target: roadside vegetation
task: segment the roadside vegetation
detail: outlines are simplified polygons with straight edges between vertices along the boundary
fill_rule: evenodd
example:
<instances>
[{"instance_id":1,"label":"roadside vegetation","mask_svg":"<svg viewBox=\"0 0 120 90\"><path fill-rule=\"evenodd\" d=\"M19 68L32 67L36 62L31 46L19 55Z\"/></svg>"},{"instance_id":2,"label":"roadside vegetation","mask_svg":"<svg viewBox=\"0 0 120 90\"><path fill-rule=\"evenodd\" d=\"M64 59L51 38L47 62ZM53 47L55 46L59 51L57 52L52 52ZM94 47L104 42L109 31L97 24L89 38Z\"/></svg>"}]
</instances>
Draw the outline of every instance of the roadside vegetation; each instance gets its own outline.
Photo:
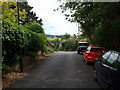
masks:
<instances>
[{"instance_id":1,"label":"roadside vegetation","mask_svg":"<svg viewBox=\"0 0 120 90\"><path fill-rule=\"evenodd\" d=\"M44 30L42 27L42 19L39 19L33 11L30 10L34 7L29 6L27 2L24 2L20 3L19 1L19 18L18 15L18 10L17 3L15 2L10 2L4 1L6 2L0 2L2 6L2 11L3 15L1 16L2 18L1 23L2 21L2 69L3 73L1 74L7 74L5 73L12 72L13 70L13 68L17 63L18 65L23 58L23 57L27 56L31 56L34 58L39 55L41 55L45 53L50 53L54 52L51 48L49 42L48 42L44 32ZM37 53L40 52L40 54ZM19 25L18 23L19 20Z\"/></svg>"},{"instance_id":2,"label":"roadside vegetation","mask_svg":"<svg viewBox=\"0 0 120 90\"><path fill-rule=\"evenodd\" d=\"M98 46L103 46L109 49L120 51L120 40L119 36L120 30L119 31L120 25L120 2L81 2L83 3L77 2L67 2L60 5L59 9L62 9L62 11L65 15L67 20L71 22L75 22L81 25L82 31L83 34L81 35L87 38L90 44ZM66 14L66 10L68 13L68 11L71 12Z\"/></svg>"},{"instance_id":3,"label":"roadside vegetation","mask_svg":"<svg viewBox=\"0 0 120 90\"><path fill-rule=\"evenodd\" d=\"M54 50L57 51L76 51L76 50L78 46L78 42L81 41L87 41L87 38L85 38L81 36L77 36L76 34L72 35L71 35L67 33L63 34L65 35L59 35L56 37L50 37L46 38L50 41L48 42L51 42L51 44Z\"/></svg>"},{"instance_id":4,"label":"roadside vegetation","mask_svg":"<svg viewBox=\"0 0 120 90\"><path fill-rule=\"evenodd\" d=\"M61 39L59 47L59 50L66 51L75 51L77 47L78 42L76 37L72 36L71 35L66 33L65 35L61 35L60 37ZM76 36L76 35L75 34L75 36Z\"/></svg>"},{"instance_id":5,"label":"roadside vegetation","mask_svg":"<svg viewBox=\"0 0 120 90\"><path fill-rule=\"evenodd\" d=\"M0 6L1 4L2 6L2 14L4 15L0 15L1 19L0 20L1 23L2 21L2 69L3 73L1 74L5 74L14 71L14 69L13 69L15 65L23 63L22 59L26 56L31 56L34 58L40 55L52 53L56 51L76 51L78 44L79 41L86 41L90 43L91 45L107 47L105 48L120 51L120 40L119 36L120 30L119 31L120 25L120 2L114 2L110 3L106 2L102 3L98 2L81 2L83 3L77 2L68 2L64 3L59 7L65 15L68 21L78 23L81 27L82 36L81 34L80 36L73 34L75 35L71 35L67 33L63 35L58 35L55 37L46 37L44 30L42 26L42 19L39 19L39 17L37 17L35 12L31 11L33 7L29 6L27 2L18 3L14 2L7 2L7 0L5 2L1 2L3 0L0 0ZM65 14L66 10L71 12L69 14ZM18 13L18 9L19 11L19 16ZM21 66L19 66L20 70Z\"/></svg>"}]
</instances>

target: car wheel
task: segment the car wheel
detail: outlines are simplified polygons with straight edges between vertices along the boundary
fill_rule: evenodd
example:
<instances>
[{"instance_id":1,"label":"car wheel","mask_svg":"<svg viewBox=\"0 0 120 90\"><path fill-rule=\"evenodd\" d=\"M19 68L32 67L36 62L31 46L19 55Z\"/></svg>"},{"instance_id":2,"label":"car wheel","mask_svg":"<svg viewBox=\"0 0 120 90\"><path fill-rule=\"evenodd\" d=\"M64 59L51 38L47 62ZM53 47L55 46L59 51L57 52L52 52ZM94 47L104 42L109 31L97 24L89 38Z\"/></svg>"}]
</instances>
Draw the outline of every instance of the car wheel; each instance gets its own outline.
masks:
<instances>
[{"instance_id":1,"label":"car wheel","mask_svg":"<svg viewBox=\"0 0 120 90\"><path fill-rule=\"evenodd\" d=\"M81 54L79 52L76 53Z\"/></svg>"},{"instance_id":2,"label":"car wheel","mask_svg":"<svg viewBox=\"0 0 120 90\"><path fill-rule=\"evenodd\" d=\"M97 81L97 74L95 69L94 68L93 73L94 81Z\"/></svg>"}]
</instances>

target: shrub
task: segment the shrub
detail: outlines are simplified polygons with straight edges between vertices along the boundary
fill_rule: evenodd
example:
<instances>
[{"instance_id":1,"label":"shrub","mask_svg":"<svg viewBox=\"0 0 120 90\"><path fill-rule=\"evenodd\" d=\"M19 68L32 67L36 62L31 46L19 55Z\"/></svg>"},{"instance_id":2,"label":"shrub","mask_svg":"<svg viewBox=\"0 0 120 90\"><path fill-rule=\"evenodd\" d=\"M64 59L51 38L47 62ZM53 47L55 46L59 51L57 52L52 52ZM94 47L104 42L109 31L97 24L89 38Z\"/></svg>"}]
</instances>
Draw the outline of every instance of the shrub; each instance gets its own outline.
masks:
<instances>
[{"instance_id":1,"label":"shrub","mask_svg":"<svg viewBox=\"0 0 120 90\"><path fill-rule=\"evenodd\" d=\"M37 33L44 33L44 29L42 27L39 23L32 22L30 23L26 23L24 26L30 30Z\"/></svg>"},{"instance_id":2,"label":"shrub","mask_svg":"<svg viewBox=\"0 0 120 90\"><path fill-rule=\"evenodd\" d=\"M15 23L10 21L7 19L3 21L3 25L2 32L3 33L2 40L2 46L3 52L2 54L4 58L3 63L8 65L11 66L12 66L12 65L14 61L18 61L20 58L21 51L24 47L28 45L28 39L30 36L30 34L26 31L24 27L20 26L19 26Z\"/></svg>"},{"instance_id":3,"label":"shrub","mask_svg":"<svg viewBox=\"0 0 120 90\"><path fill-rule=\"evenodd\" d=\"M62 50L68 51L72 51L76 50L77 46L77 40L74 38L69 38L69 39L62 43Z\"/></svg>"},{"instance_id":4,"label":"shrub","mask_svg":"<svg viewBox=\"0 0 120 90\"><path fill-rule=\"evenodd\" d=\"M2 72L3 70L2 74L4 74L8 73L12 71L12 67L11 69L8 65L2 64Z\"/></svg>"},{"instance_id":5,"label":"shrub","mask_svg":"<svg viewBox=\"0 0 120 90\"><path fill-rule=\"evenodd\" d=\"M45 50L44 51L45 39L44 34L37 33L30 31L28 32L32 35L31 36L29 39L28 45L26 49L27 49L26 52L27 50L26 55L27 53L28 52L38 52L39 51L44 52Z\"/></svg>"},{"instance_id":6,"label":"shrub","mask_svg":"<svg viewBox=\"0 0 120 90\"><path fill-rule=\"evenodd\" d=\"M2 40L2 45L3 43L2 48L3 49L2 56L3 57L2 60L3 60L2 63L11 67L14 63L19 61L21 59L19 58L27 54L33 53L38 51L45 52L45 45L46 41L45 34L43 33L37 33L32 31L25 27L21 25L19 27L16 23L9 21L11 20L6 19L3 21L3 25L2 32L3 33Z\"/></svg>"},{"instance_id":7,"label":"shrub","mask_svg":"<svg viewBox=\"0 0 120 90\"><path fill-rule=\"evenodd\" d=\"M47 46L45 53L49 54L50 53L54 53L54 50L52 48L48 47Z\"/></svg>"}]
</instances>

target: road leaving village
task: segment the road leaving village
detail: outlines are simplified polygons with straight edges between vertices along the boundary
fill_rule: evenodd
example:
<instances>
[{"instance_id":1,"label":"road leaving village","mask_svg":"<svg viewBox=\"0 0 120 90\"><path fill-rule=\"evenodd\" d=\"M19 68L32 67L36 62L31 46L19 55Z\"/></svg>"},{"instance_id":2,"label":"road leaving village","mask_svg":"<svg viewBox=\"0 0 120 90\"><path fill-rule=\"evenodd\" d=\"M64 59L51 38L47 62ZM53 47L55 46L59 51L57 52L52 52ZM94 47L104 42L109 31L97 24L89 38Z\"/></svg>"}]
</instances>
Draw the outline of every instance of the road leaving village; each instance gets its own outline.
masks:
<instances>
[{"instance_id":1,"label":"road leaving village","mask_svg":"<svg viewBox=\"0 0 120 90\"><path fill-rule=\"evenodd\" d=\"M28 73L23 79L19 80L15 83L8 88L100 88L99 84L98 83L94 81L93 76L93 65L87 65L86 66L85 61L82 60L83 57L75 52L58 52L46 58L41 62L36 64Z\"/></svg>"}]
</instances>

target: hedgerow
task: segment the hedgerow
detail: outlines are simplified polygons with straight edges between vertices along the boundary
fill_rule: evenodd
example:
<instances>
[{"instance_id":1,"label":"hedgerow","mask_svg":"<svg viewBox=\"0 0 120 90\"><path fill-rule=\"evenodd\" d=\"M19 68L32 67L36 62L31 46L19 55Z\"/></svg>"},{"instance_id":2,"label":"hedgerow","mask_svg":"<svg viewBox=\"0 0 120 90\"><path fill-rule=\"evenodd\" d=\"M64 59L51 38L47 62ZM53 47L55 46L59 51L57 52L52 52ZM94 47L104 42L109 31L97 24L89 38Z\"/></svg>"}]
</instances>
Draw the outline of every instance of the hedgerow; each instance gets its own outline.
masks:
<instances>
[{"instance_id":1,"label":"hedgerow","mask_svg":"<svg viewBox=\"0 0 120 90\"><path fill-rule=\"evenodd\" d=\"M21 57L28 54L32 52L36 52L39 51L44 52L46 40L45 39L45 34L43 33L37 33L30 30L24 26L20 25L15 24L17 23L12 22L8 19L4 19L2 25L2 63L9 66L10 68L13 64L14 66L14 63L19 62L20 58Z\"/></svg>"}]
</instances>

